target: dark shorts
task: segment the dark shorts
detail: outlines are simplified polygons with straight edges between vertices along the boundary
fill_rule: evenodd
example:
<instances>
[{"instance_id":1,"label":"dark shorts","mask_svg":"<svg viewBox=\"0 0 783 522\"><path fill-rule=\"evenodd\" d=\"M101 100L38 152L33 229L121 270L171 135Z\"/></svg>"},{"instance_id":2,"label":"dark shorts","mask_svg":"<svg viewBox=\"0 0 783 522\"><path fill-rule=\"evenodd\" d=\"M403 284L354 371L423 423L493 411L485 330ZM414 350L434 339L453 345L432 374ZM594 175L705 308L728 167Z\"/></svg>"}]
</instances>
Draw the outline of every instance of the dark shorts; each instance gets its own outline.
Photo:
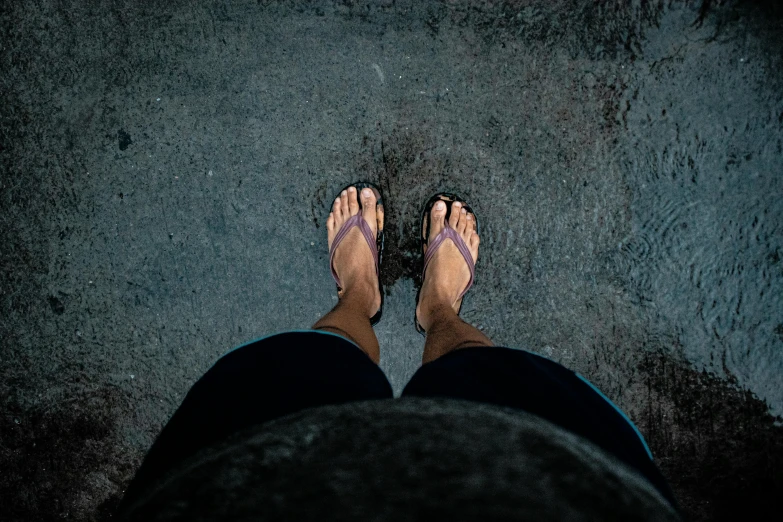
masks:
<instances>
[{"instance_id":1,"label":"dark shorts","mask_svg":"<svg viewBox=\"0 0 783 522\"><path fill-rule=\"evenodd\" d=\"M307 408L357 401L393 398L392 389L383 372L353 343L337 335L314 331L299 331L274 335L242 346L226 354L193 386L148 453L126 494L123 504L127 504L146 487L178 463L202 449L239 431ZM592 385L577 374L557 363L526 351L497 347L460 349L422 366L405 387L402 396L445 397L475 401L523 410L541 417L589 440L642 474L674 505L670 488L654 464L644 439L627 417Z\"/></svg>"}]
</instances>

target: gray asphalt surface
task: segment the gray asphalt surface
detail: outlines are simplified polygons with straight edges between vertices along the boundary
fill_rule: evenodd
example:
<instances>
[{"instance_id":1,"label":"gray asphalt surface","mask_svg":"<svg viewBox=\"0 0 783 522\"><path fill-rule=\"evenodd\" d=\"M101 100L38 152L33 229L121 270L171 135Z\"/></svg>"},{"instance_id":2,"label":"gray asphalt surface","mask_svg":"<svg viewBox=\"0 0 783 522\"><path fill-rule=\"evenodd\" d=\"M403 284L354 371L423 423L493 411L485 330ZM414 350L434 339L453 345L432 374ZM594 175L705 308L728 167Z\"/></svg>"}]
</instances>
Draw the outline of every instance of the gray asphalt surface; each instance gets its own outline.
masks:
<instances>
[{"instance_id":1,"label":"gray asphalt surface","mask_svg":"<svg viewBox=\"0 0 783 522\"><path fill-rule=\"evenodd\" d=\"M382 348L382 368L398 394L420 363L423 343L413 326L419 207L436 190L457 190L471 202L484 227L476 281L462 314L499 344L540 352L582 373L629 414L643 432L687 512L696 520L729 519L769 506L783 486L783 197L783 15L774 2L512 2L502 3L377 1L301 2L62 2L51 0L0 7L0 277L0 486L5 520L95 520L110 513L149 445L191 385L223 352L271 332L308 327L337 301L328 266L324 220L336 191L354 180L370 180L381 186L386 201L387 247L383 276L387 291L384 320L376 329Z\"/></svg>"}]
</instances>

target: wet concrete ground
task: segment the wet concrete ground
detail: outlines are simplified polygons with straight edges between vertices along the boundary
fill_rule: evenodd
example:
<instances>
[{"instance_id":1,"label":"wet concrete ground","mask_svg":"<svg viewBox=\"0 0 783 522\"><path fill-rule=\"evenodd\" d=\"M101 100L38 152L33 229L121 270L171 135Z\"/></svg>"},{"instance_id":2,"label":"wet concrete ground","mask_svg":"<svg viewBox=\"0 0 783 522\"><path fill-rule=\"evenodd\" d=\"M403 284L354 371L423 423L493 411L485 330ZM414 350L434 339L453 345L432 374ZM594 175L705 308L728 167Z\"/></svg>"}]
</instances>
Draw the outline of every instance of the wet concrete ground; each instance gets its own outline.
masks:
<instances>
[{"instance_id":1,"label":"wet concrete ground","mask_svg":"<svg viewBox=\"0 0 783 522\"><path fill-rule=\"evenodd\" d=\"M542 353L586 375L636 421L688 514L695 520L732 520L772 506L783 487L783 198L783 13L771 2L491 2L279 2L234 0L193 6L186 2L43 1L1 7L0 212L0 495L4 520L100 519L111 513L145 451L193 382L227 349L271 332L308 327L336 301L328 269L324 221L336 190L359 178L380 184L387 202L386 307L378 332L384 370L398 393L419 364L423 343L413 326L419 206L437 189L457 190L467 197L482 220L483 234L477 277L462 314L500 344Z\"/></svg>"}]
</instances>

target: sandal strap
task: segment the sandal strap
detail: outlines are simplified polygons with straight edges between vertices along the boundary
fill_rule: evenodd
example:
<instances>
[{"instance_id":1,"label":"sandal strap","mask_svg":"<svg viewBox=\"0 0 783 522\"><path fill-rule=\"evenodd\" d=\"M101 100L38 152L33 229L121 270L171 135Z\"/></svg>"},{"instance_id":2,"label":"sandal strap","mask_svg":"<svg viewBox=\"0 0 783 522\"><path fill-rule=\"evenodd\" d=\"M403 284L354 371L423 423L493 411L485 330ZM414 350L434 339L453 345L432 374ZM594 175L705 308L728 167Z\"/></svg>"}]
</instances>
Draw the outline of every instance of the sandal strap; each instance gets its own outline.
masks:
<instances>
[{"instance_id":1,"label":"sandal strap","mask_svg":"<svg viewBox=\"0 0 783 522\"><path fill-rule=\"evenodd\" d=\"M473 284L475 272L475 264L469 249L467 245L460 235L449 224L446 220L444 229L431 241L428 244L424 259L424 265L422 273L423 280L428 264L438 249L446 239L451 239L467 263L470 271L470 279L467 285L457 299L461 299Z\"/></svg>"},{"instance_id":2,"label":"sandal strap","mask_svg":"<svg viewBox=\"0 0 783 522\"><path fill-rule=\"evenodd\" d=\"M330 267L331 273L338 287L343 288L334 267L334 256L337 248L353 227L358 227L370 248L374 261L377 276L379 272L379 258L376 239L369 225L360 213L351 217L342 225L335 238L330 249Z\"/></svg>"}]
</instances>

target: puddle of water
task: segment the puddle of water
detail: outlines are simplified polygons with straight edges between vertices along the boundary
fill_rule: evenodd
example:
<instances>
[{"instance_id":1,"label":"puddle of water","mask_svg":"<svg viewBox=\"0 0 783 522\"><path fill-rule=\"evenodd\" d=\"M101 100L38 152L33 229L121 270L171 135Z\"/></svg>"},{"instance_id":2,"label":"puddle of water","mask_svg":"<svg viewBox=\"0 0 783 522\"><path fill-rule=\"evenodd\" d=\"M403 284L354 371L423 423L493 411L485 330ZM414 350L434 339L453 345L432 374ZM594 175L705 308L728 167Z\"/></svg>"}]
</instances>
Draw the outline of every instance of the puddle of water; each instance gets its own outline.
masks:
<instances>
[{"instance_id":1,"label":"puddle of water","mask_svg":"<svg viewBox=\"0 0 783 522\"><path fill-rule=\"evenodd\" d=\"M690 44L706 28L687 29L688 12L673 11L663 18L660 31L650 35L650 53L635 71L636 88L627 117L628 132L624 168L633 196L631 233L619 244L621 263L661 331L675 332L685 358L696 366L733 380L768 402L773 414L783 414L783 340L779 334L783 321L783 237L779 231L783 218L783 177L780 146L783 134L777 115L783 113L783 106L779 94L780 78L759 59L750 65L743 56L763 54L762 44L726 30L721 41L704 47ZM672 58L665 54L683 45L691 47ZM667 61L662 69L648 65ZM735 69L745 68L741 75Z\"/></svg>"}]
</instances>

